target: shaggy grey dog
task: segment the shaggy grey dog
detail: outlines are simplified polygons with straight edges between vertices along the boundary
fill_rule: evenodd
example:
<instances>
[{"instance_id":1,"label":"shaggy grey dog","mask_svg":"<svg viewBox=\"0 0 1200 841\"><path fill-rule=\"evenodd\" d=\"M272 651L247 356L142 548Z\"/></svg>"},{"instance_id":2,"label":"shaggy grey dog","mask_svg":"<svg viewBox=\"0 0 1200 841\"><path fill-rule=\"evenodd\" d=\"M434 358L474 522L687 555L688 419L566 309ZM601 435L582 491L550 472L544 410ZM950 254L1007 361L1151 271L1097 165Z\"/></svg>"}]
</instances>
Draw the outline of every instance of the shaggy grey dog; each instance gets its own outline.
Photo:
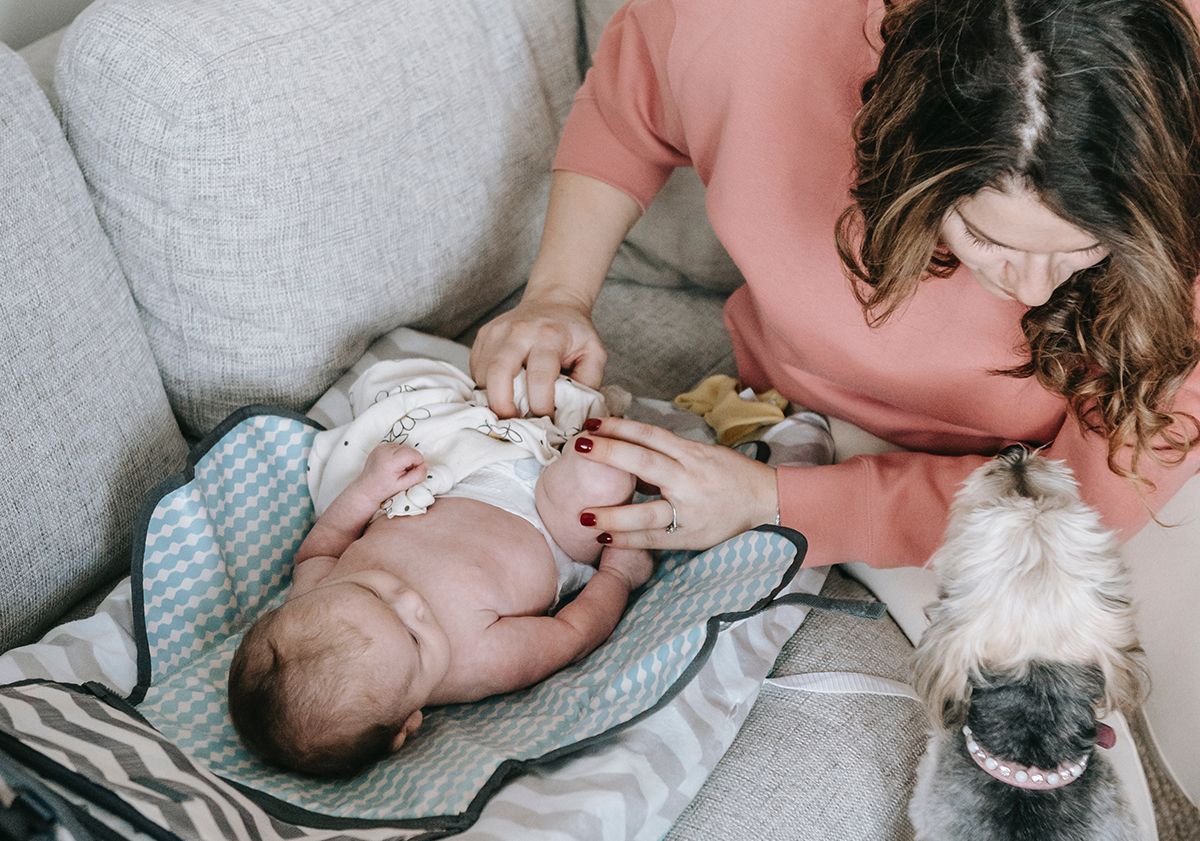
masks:
<instances>
[{"instance_id":1,"label":"shaggy grey dog","mask_svg":"<svg viewBox=\"0 0 1200 841\"><path fill-rule=\"evenodd\" d=\"M929 708L932 726L927 752L920 763L910 813L918 841L1013 839L1050 841L1137 841L1136 825L1112 767L1098 748L1113 732L1096 717L1141 701L1147 681L1128 593L1128 579L1111 534L1102 528L1097 513L1082 503L1069 469L1019 447L1011 447L970 475L954 501L946 541L930 561L939 576L940 598L916 653L916 688Z\"/></svg>"}]
</instances>

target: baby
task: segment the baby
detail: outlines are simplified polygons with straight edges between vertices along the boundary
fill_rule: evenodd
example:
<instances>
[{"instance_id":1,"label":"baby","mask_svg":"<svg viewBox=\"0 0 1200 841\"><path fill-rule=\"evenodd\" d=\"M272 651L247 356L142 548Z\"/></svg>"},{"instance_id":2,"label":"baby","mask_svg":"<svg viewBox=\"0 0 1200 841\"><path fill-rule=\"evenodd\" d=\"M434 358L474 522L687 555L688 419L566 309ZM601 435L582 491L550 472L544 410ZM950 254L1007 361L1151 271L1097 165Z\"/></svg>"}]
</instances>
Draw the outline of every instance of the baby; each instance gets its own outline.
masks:
<instances>
[{"instance_id":1,"label":"baby","mask_svg":"<svg viewBox=\"0 0 1200 841\"><path fill-rule=\"evenodd\" d=\"M399 749L420 725L425 706L471 701L526 687L587 655L613 632L631 592L649 579L653 566L649 552L603 548L578 518L585 507L621 504L632 496L633 476L578 456L571 447L547 449L566 435L546 418L499 422L467 379L450 366L418 360L369 369L351 391L355 422L319 435L310 460L318 475L309 479L319 517L297 552L292 584L283 605L260 618L246 634L233 659L229 677L230 712L238 732L250 749L277 766L321 776L345 776ZM598 394L564 379L559 383L558 416L589 413L604 405ZM586 581L581 592L553 616L546 615L561 597ZM362 459L354 459L355 447L368 450Z\"/></svg>"}]
</instances>

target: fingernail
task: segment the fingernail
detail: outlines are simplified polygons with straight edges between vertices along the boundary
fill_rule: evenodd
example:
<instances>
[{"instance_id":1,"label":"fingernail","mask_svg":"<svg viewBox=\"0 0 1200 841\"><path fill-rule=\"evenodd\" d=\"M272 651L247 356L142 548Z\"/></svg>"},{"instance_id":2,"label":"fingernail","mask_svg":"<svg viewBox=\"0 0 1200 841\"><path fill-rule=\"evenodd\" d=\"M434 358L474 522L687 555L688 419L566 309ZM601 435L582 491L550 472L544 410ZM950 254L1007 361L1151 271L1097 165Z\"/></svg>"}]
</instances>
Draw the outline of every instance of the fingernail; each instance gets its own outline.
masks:
<instances>
[{"instance_id":1,"label":"fingernail","mask_svg":"<svg viewBox=\"0 0 1200 841\"><path fill-rule=\"evenodd\" d=\"M587 453L591 451L593 447L593 442L591 439L584 437L580 437L576 439L574 446L575 450L582 453Z\"/></svg>"},{"instance_id":2,"label":"fingernail","mask_svg":"<svg viewBox=\"0 0 1200 841\"><path fill-rule=\"evenodd\" d=\"M590 512L582 512L579 519L582 526L589 527L594 527L597 521L595 515Z\"/></svg>"},{"instance_id":3,"label":"fingernail","mask_svg":"<svg viewBox=\"0 0 1200 841\"><path fill-rule=\"evenodd\" d=\"M613 538L611 534L606 532L602 532L597 538L597 542L602 544L607 545L612 543Z\"/></svg>"},{"instance_id":4,"label":"fingernail","mask_svg":"<svg viewBox=\"0 0 1200 841\"><path fill-rule=\"evenodd\" d=\"M597 418L589 418L583 423L583 428L588 431L597 431L601 425L601 419Z\"/></svg>"}]
</instances>

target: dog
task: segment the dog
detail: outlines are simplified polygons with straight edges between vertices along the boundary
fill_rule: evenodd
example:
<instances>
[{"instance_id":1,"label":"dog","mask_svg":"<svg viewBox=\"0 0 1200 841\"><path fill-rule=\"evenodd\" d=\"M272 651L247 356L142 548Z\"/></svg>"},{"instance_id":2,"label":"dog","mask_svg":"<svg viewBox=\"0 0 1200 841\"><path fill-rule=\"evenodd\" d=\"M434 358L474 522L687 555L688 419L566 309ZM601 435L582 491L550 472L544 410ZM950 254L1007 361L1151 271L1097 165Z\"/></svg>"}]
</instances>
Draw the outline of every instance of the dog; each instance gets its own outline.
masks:
<instances>
[{"instance_id":1,"label":"dog","mask_svg":"<svg viewBox=\"0 0 1200 841\"><path fill-rule=\"evenodd\" d=\"M1112 746L1112 730L1097 717L1140 703L1149 687L1143 653L1137 640L1127 574L1112 533L1103 528L1098 514L1082 502L1069 468L1016 445L972 472L954 499L945 541L929 561L939 576L939 599L915 656L915 688L928 708L932 725L926 753L920 761L909 813L918 841L978 841L982 839L1025 839L1046 841L1137 841L1136 824L1112 766L1097 748Z\"/></svg>"}]
</instances>

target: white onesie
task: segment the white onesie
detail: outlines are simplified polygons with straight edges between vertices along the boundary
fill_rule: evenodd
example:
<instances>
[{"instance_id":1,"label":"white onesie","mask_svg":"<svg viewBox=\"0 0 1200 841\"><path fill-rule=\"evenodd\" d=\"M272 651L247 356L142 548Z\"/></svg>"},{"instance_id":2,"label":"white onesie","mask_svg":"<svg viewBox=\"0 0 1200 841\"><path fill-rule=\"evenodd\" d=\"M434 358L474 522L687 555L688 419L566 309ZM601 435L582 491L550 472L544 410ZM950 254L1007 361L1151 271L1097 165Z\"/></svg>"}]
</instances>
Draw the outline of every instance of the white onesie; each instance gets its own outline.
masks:
<instances>
[{"instance_id":1,"label":"white onesie","mask_svg":"<svg viewBox=\"0 0 1200 841\"><path fill-rule=\"evenodd\" d=\"M384 502L381 513L389 517L422 515L439 495L471 497L511 512L529 521L543 533L559 570L559 593L568 593L585 583L593 569L570 558L552 539L536 511L533 492L540 471L562 455L557 448L580 429L587 418L607 415L604 396L561 375L555 383L555 421L543 416L501 420L487 406L486 396L461 370L448 363L428 358L378 362L367 369L349 390L353 421L317 434L309 457L308 482L317 517L362 471L368 455L380 441L393 441L415 447L425 457L426 479ZM514 402L522 416L530 412L523 370L514 381Z\"/></svg>"}]
</instances>

